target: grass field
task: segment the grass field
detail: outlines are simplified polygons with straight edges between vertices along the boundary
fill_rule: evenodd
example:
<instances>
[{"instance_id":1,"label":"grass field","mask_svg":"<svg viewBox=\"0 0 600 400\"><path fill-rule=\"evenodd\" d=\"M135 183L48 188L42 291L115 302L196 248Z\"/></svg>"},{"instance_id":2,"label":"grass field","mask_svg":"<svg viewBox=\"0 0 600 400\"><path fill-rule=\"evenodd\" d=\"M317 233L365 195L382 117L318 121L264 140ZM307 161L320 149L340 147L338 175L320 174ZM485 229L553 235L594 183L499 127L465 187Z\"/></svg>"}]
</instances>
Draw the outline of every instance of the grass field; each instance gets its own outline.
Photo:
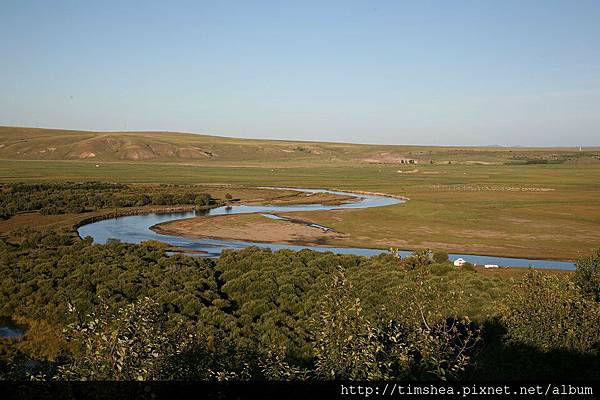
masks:
<instances>
[{"instance_id":1,"label":"grass field","mask_svg":"<svg viewBox=\"0 0 600 400\"><path fill-rule=\"evenodd\" d=\"M345 159L330 160L328 155L308 152L305 158L288 155L282 158L258 155L256 141L252 141L249 150L233 139L218 138L213 147L225 151L220 142L235 141L236 151L217 161L206 157L186 162L180 158L169 161L154 161L40 160L0 159L0 182L31 181L70 181L93 180L119 182L160 183L228 184L251 186L273 185L373 191L405 196L411 199L406 203L389 207L329 212L302 213L301 218L331 227L349 236L331 244L386 248L391 246L408 249L429 247L453 252L534 258L542 258L570 260L588 254L600 245L600 165L595 148L578 153L573 149L442 148L386 147L397 158L377 163L368 158L385 151L385 146L311 144L313 150L321 147L347 149ZM292 142L262 141L264 148L287 146ZM417 156L416 164L405 164L397 160ZM547 160L545 164L520 162L524 160ZM174 136L184 142L189 135ZM174 134L167 134L163 140L170 140ZM200 136L200 140L210 142L207 136ZM241 158L237 165L234 161L236 154Z\"/></svg>"}]
</instances>

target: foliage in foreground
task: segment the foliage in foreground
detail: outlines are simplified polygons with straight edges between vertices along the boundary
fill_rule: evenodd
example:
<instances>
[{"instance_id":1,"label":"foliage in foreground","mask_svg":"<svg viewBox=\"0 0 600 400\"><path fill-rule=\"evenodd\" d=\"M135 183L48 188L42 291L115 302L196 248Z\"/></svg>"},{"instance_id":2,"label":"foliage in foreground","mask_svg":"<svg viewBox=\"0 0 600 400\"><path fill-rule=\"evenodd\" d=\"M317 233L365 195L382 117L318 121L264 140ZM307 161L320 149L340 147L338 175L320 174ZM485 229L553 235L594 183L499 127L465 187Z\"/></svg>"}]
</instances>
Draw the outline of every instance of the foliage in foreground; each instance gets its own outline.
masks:
<instances>
[{"instance_id":1,"label":"foliage in foreground","mask_svg":"<svg viewBox=\"0 0 600 400\"><path fill-rule=\"evenodd\" d=\"M470 322L468 318L459 319L455 316L435 313L441 309L428 303L429 287L424 287L420 279L414 283L412 302L408 303L406 308L393 319L387 319L385 309L378 315L379 319L374 323L363 316L360 299L352 296L352 286L345 278L344 272L340 271L334 279L330 293L325 297L320 315L321 321L317 342L317 376L324 379L369 380L394 379L437 379L458 378L465 369L480 338L478 327ZM445 306L456 305L447 299L439 301L438 305Z\"/></svg>"},{"instance_id":2,"label":"foliage in foreground","mask_svg":"<svg viewBox=\"0 0 600 400\"><path fill-rule=\"evenodd\" d=\"M580 288L583 293L597 302L600 302L600 249L598 249L591 256L582 258L577 262L574 280L576 285Z\"/></svg>"},{"instance_id":3,"label":"foliage in foreground","mask_svg":"<svg viewBox=\"0 0 600 400\"><path fill-rule=\"evenodd\" d=\"M205 379L209 378L220 379L339 379L362 380L405 378L438 378L457 377L468 363L470 351L477 341L477 330L462 321L453 321L449 326L445 320L433 327L422 321L389 321L382 325L375 324L365 317L359 299L353 297L351 285L341 268L334 277L332 285L323 300L316 324L314 347L314 367L293 366L286 360L284 348L256 349L253 360L252 352L245 354L242 371L233 371L200 362L208 367L203 371L198 369L198 364L189 361L212 357L203 340L186 330L180 320L168 321L166 314L160 311L159 304L149 298L144 298L117 310L114 315L88 315L85 320L67 326L67 341L73 344L73 354L66 364L59 366L55 379L79 380L100 380ZM417 336L409 334L414 330Z\"/></svg>"},{"instance_id":4,"label":"foliage in foreground","mask_svg":"<svg viewBox=\"0 0 600 400\"><path fill-rule=\"evenodd\" d=\"M255 248L226 252L217 260L165 254L164 250L151 244L132 245L111 241L104 245L93 245L89 239L74 243L68 238L48 233L13 245L0 242L0 314L28 322L28 332L21 341L4 341L0 358L0 372L4 379L26 379L31 375L47 379L266 379L270 380L309 379L458 379L482 372L480 361L496 346L485 333L489 321L500 320L506 330L503 343L528 345L539 354L565 349L596 358L599 339L600 305L575 284L535 273L514 284L507 280L455 267L426 251L402 259L390 254L370 258L308 251L276 251ZM502 370L494 376L502 380Z\"/></svg>"},{"instance_id":5,"label":"foliage in foreground","mask_svg":"<svg viewBox=\"0 0 600 400\"><path fill-rule=\"evenodd\" d=\"M170 327L166 312L162 312L157 303L149 298L144 298L118 309L114 314L110 314L106 303L99 307L101 312L87 315L85 319L71 324L65 329L67 333L66 340L72 344L73 354L68 363L59 367L55 378L69 380L144 380L159 379L164 371L169 369L169 359L175 357L183 351L192 337L184 334L182 326L175 321Z\"/></svg>"},{"instance_id":6,"label":"foliage in foreground","mask_svg":"<svg viewBox=\"0 0 600 400\"><path fill-rule=\"evenodd\" d=\"M536 347L543 351L547 351L560 349L581 352L600 351L600 304L587 298L571 281L561 281L558 277L545 275L538 272L530 272L519 284L518 288L512 295L507 297L506 302L502 305L501 314L508 333L509 341L525 344Z\"/></svg>"}]
</instances>

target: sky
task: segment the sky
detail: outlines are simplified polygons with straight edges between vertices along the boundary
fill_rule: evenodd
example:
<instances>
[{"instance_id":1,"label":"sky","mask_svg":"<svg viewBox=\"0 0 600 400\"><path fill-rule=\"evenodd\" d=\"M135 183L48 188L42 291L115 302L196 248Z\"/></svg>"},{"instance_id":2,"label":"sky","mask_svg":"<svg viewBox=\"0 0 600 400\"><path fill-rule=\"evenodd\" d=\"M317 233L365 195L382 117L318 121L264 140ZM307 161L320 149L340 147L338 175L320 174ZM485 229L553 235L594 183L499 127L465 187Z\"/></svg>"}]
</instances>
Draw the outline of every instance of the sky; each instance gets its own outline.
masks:
<instances>
[{"instance_id":1,"label":"sky","mask_svg":"<svg viewBox=\"0 0 600 400\"><path fill-rule=\"evenodd\" d=\"M573 146L600 145L600 1L376 1L112 1L49 1L0 0L0 125L92 130L159 130L204 133L224 136L391 144Z\"/></svg>"}]
</instances>

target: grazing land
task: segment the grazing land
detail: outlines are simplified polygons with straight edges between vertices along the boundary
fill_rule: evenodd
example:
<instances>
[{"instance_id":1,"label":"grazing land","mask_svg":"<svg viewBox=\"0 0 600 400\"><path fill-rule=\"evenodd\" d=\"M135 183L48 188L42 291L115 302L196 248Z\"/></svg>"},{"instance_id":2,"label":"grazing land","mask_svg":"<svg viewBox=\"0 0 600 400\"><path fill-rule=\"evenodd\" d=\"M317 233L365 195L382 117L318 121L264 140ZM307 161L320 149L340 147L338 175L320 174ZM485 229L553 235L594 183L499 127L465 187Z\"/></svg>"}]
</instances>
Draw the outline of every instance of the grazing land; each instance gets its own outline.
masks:
<instances>
[{"instance_id":1,"label":"grazing land","mask_svg":"<svg viewBox=\"0 0 600 400\"><path fill-rule=\"evenodd\" d=\"M130 183L228 184L243 186L290 186L372 191L409 197L408 203L382 208L303 213L301 218L330 227L346 236L331 240L332 245L386 248L392 246L405 249L438 248L449 252L569 260L588 254L600 243L600 148L548 148L539 149L494 147L461 148L455 147L379 146L325 143L247 140L169 133L101 133L26 129L5 127L0 129L0 182L103 181ZM135 143L136 149L147 141L151 149L155 140L178 149L194 145L214 155L189 158L173 150L168 157L156 150L156 157L139 157L134 161L126 156L130 145L101 147L97 142L117 140ZM83 144L89 145L94 157L71 157ZM49 155L43 150L49 147L57 148Z\"/></svg>"}]
</instances>

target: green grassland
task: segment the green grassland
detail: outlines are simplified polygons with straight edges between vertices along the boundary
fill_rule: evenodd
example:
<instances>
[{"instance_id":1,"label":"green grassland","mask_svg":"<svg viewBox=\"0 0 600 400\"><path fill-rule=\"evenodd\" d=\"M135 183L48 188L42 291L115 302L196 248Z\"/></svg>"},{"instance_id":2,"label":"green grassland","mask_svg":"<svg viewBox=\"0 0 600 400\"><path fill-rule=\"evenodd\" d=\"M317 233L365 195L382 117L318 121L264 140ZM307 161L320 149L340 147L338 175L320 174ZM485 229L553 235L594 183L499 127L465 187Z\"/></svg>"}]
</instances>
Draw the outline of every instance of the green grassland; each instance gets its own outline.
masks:
<instances>
[{"instance_id":1,"label":"green grassland","mask_svg":"<svg viewBox=\"0 0 600 400\"><path fill-rule=\"evenodd\" d=\"M168 133L113 133L109 134L8 128L0 129L0 182L31 181L71 181L92 180L133 183L159 183L230 184L250 186L273 185L361 190L407 196L411 201L390 207L328 212L302 213L302 218L329 226L350 236L337 244L387 248L391 246L407 249L427 247L455 252L536 258L571 259L586 255L600 245L600 165L598 149L536 149L491 147L467 148L445 147L383 146L248 140ZM179 153L136 161L121 157L124 150L100 152L93 159L70 158L68 149L79 149L78 142L104 140L108 136L121 140L160 141L178 147L197 146L214 155L187 159ZM62 160L51 159L40 150L43 146L57 148L51 153ZM22 142L29 143L27 153ZM416 164L403 163L410 159Z\"/></svg>"}]
</instances>

